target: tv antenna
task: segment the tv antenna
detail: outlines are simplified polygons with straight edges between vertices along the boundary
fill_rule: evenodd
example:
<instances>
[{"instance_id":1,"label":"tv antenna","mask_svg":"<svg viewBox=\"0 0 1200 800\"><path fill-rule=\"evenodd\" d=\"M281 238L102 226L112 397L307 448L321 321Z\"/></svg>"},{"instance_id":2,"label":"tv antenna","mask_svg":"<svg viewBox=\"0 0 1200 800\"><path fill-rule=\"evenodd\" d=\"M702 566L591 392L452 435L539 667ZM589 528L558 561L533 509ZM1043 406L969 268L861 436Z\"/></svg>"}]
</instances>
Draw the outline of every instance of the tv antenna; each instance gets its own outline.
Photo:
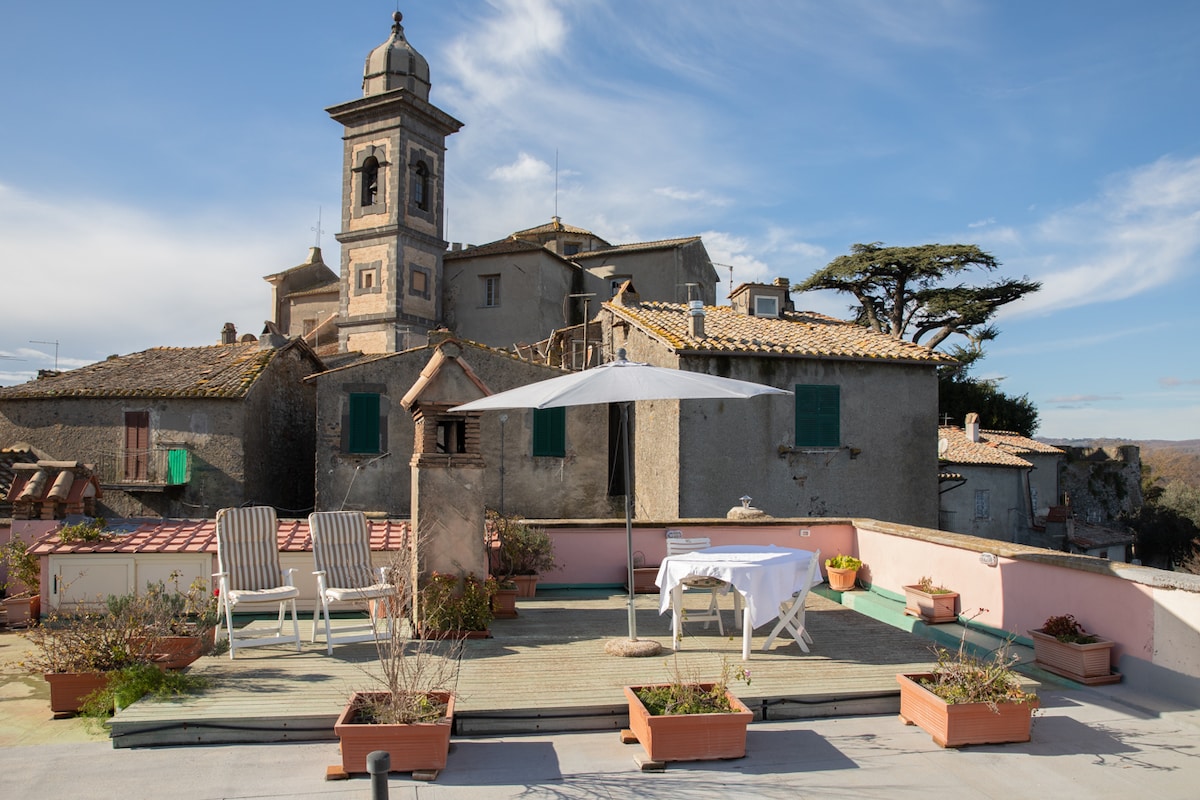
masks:
<instances>
[{"instance_id":1,"label":"tv antenna","mask_svg":"<svg viewBox=\"0 0 1200 800\"><path fill-rule=\"evenodd\" d=\"M732 265L715 262L709 262L715 267L722 267L729 270L729 292L732 296L733 288L733 274L734 266Z\"/></svg>"},{"instance_id":2,"label":"tv antenna","mask_svg":"<svg viewBox=\"0 0 1200 800\"><path fill-rule=\"evenodd\" d=\"M55 348L55 355L54 368L56 372L58 368L59 340L51 341L29 340L30 343L44 344L48 345L53 344Z\"/></svg>"}]
</instances>

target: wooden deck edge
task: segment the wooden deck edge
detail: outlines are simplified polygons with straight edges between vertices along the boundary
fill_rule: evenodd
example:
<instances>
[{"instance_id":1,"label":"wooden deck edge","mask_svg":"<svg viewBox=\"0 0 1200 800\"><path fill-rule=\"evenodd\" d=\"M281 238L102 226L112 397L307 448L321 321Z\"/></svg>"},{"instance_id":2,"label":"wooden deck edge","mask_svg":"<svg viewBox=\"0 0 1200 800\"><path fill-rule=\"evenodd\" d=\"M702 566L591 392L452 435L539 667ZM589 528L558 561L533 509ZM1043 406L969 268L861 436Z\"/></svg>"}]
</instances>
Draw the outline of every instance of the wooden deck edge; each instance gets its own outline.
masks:
<instances>
[{"instance_id":1,"label":"wooden deck edge","mask_svg":"<svg viewBox=\"0 0 1200 800\"><path fill-rule=\"evenodd\" d=\"M257 718L251 717L178 721L120 721L115 718L109 724L113 749L140 747L221 744L272 743L310 741L336 741L334 726L337 715Z\"/></svg>"}]
</instances>

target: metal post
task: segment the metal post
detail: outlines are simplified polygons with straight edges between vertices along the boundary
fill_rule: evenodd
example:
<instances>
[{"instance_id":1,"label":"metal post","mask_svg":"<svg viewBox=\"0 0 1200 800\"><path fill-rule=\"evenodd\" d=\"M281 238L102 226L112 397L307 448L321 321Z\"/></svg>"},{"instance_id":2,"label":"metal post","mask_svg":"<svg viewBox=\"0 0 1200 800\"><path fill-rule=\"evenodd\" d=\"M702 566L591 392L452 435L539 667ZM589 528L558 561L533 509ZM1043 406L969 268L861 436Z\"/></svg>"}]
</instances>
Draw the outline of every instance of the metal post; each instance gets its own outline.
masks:
<instances>
[{"instance_id":1,"label":"metal post","mask_svg":"<svg viewBox=\"0 0 1200 800\"><path fill-rule=\"evenodd\" d=\"M373 751L366 756L366 766L371 779L371 800L388 800L389 795L388 782L388 774L390 770L390 754L386 751Z\"/></svg>"},{"instance_id":2,"label":"metal post","mask_svg":"<svg viewBox=\"0 0 1200 800\"><path fill-rule=\"evenodd\" d=\"M631 463L629 420L629 402L621 402L621 421L623 445L625 451L624 464L627 550L628 588L628 619L629 639L637 642L635 602L632 529L632 500Z\"/></svg>"}]
</instances>

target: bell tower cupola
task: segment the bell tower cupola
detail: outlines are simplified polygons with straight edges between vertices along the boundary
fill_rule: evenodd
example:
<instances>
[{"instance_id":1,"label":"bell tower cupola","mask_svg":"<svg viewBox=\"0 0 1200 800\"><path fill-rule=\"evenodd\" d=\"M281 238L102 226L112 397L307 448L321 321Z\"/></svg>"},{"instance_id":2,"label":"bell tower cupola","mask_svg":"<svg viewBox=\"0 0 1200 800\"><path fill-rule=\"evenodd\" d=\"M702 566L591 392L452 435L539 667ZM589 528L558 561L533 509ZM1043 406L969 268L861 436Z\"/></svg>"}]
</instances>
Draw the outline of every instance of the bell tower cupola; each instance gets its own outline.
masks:
<instances>
[{"instance_id":1,"label":"bell tower cupola","mask_svg":"<svg viewBox=\"0 0 1200 800\"><path fill-rule=\"evenodd\" d=\"M396 89L405 89L421 99L428 101L431 83L428 64L425 58L412 47L405 38L401 14L398 10L393 15L392 37L377 47L367 56L363 81L363 96L369 96L383 93Z\"/></svg>"},{"instance_id":2,"label":"bell tower cupola","mask_svg":"<svg viewBox=\"0 0 1200 800\"><path fill-rule=\"evenodd\" d=\"M428 332L443 322L442 286L443 282L445 157L447 137L461 129L462 123L429 102L431 82L428 61L407 41L399 12L394 13L390 37L367 55L362 80L363 97L326 109L333 119L344 126L341 230L335 236L342 246L339 285L338 338L341 352L388 353L425 345Z\"/></svg>"}]
</instances>

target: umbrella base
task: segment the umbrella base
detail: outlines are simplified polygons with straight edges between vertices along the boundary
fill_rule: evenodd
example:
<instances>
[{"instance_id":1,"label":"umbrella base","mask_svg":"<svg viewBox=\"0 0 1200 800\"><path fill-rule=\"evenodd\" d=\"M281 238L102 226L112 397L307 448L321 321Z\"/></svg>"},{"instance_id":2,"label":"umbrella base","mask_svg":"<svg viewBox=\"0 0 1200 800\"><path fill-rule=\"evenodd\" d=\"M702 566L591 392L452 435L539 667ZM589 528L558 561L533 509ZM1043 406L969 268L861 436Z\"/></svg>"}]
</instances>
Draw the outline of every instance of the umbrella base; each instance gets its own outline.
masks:
<instances>
[{"instance_id":1,"label":"umbrella base","mask_svg":"<svg viewBox=\"0 0 1200 800\"><path fill-rule=\"evenodd\" d=\"M605 645L605 652L611 655L626 657L646 657L659 655L663 649L658 642L651 640L621 638L608 640Z\"/></svg>"}]
</instances>

